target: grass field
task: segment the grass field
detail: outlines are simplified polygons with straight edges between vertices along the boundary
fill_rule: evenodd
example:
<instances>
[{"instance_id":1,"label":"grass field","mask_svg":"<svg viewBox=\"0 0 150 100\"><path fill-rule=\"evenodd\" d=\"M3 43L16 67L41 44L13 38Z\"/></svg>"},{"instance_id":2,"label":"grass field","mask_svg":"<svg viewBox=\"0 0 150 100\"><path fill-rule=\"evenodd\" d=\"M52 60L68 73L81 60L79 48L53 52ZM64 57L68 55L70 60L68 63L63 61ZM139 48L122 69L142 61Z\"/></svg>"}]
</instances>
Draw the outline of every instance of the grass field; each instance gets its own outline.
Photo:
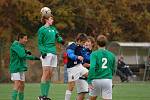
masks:
<instances>
[{"instance_id":1,"label":"grass field","mask_svg":"<svg viewBox=\"0 0 150 100\"><path fill-rule=\"evenodd\" d=\"M138 82L134 83L126 83L116 84L114 88L113 89L113 100L150 100L150 82ZM66 86L65 84L53 84L51 88L51 90L49 94L52 94L50 95L52 99L53 100L64 100L64 97ZM40 95L39 84L26 84L25 93L25 100L37 100L37 96ZM12 92L12 84L0 84L0 100L10 100L11 90ZM71 100L75 100L76 94L76 93L74 90ZM98 100L103 100L99 98Z\"/></svg>"}]
</instances>

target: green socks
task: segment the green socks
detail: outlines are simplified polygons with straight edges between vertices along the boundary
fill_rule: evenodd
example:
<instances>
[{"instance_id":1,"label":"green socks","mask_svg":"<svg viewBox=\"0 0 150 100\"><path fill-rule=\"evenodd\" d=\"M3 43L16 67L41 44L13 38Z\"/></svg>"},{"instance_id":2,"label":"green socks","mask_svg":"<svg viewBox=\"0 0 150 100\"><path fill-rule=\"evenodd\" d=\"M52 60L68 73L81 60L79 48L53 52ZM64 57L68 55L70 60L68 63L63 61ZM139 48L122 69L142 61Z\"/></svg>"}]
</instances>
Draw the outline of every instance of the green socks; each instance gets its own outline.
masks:
<instances>
[{"instance_id":1,"label":"green socks","mask_svg":"<svg viewBox=\"0 0 150 100\"><path fill-rule=\"evenodd\" d=\"M41 92L42 96L48 96L48 94L50 86L50 81L45 81L47 82L42 81L44 82L41 82Z\"/></svg>"},{"instance_id":2,"label":"green socks","mask_svg":"<svg viewBox=\"0 0 150 100\"><path fill-rule=\"evenodd\" d=\"M19 100L24 100L24 93L22 92L17 93L19 94Z\"/></svg>"},{"instance_id":3,"label":"green socks","mask_svg":"<svg viewBox=\"0 0 150 100\"><path fill-rule=\"evenodd\" d=\"M41 82L40 89L41 87L41 95L44 96L45 94L45 86L46 82Z\"/></svg>"},{"instance_id":4,"label":"green socks","mask_svg":"<svg viewBox=\"0 0 150 100\"><path fill-rule=\"evenodd\" d=\"M22 92L18 92L17 90L13 90L12 95L12 100L17 100L17 94L19 96L19 100L24 100L24 93Z\"/></svg>"},{"instance_id":5,"label":"green socks","mask_svg":"<svg viewBox=\"0 0 150 100\"><path fill-rule=\"evenodd\" d=\"M48 96L50 85L50 81L47 81L46 84L46 88L45 93L46 91L46 96Z\"/></svg>"},{"instance_id":6,"label":"green socks","mask_svg":"<svg viewBox=\"0 0 150 100\"><path fill-rule=\"evenodd\" d=\"M17 96L18 92L17 90L13 90L12 95L12 100L17 100Z\"/></svg>"}]
</instances>

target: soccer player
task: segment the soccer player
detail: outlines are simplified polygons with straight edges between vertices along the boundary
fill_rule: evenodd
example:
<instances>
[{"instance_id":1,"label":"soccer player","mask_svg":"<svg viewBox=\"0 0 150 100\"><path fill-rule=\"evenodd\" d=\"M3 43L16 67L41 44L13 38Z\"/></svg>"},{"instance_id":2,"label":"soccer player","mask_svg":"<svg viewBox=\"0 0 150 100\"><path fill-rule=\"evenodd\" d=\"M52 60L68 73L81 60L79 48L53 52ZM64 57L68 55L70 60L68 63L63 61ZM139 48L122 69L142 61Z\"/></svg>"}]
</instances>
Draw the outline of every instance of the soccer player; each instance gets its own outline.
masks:
<instances>
[{"instance_id":1,"label":"soccer player","mask_svg":"<svg viewBox=\"0 0 150 100\"><path fill-rule=\"evenodd\" d=\"M60 43L64 44L64 42L62 38L62 37L59 36L57 29L53 25L54 20L52 15L50 14L46 15L42 15L42 16L41 20L44 25L43 26L39 28L38 33L38 47L41 54L42 67L43 73L42 75L40 89L41 87L41 96L38 97L39 100L52 100L46 96L48 96L48 94L49 90L51 82L50 82L52 75L53 71L54 70L52 69L57 67L57 63L56 46L56 41Z\"/></svg>"},{"instance_id":2,"label":"soccer player","mask_svg":"<svg viewBox=\"0 0 150 100\"><path fill-rule=\"evenodd\" d=\"M72 43L67 49L68 61L67 65L68 79L68 85L65 96L65 100L70 100L71 94L73 90L75 85L75 82L78 78L79 80L79 77L83 76L87 77L88 73L88 70L84 67L83 67L82 63L84 59L81 51L82 51L84 47L83 46L84 44L87 40L87 35L82 33L80 34L78 34L76 39L76 43Z\"/></svg>"},{"instance_id":3,"label":"soccer player","mask_svg":"<svg viewBox=\"0 0 150 100\"><path fill-rule=\"evenodd\" d=\"M97 96L102 96L103 100L112 100L112 79L114 72L116 64L115 59L115 55L111 52L105 49L105 47L107 43L107 38L103 35L99 35L97 38L97 44L99 47L96 51L92 52L91 56L90 57L90 68L88 78L88 82L90 90L89 92L90 96L90 100L96 100L97 98Z\"/></svg>"},{"instance_id":4,"label":"soccer player","mask_svg":"<svg viewBox=\"0 0 150 100\"><path fill-rule=\"evenodd\" d=\"M25 85L24 87L25 77L25 70L26 72L28 68L27 67L26 61L27 59L32 60L41 60L38 57L32 56L30 51L26 50L25 49L25 45L28 39L26 34L22 33L21 32L18 36L18 41L16 40L13 42L10 48L10 63L9 68L11 75L11 80L14 82L12 95L11 100L17 100L17 95L19 96L19 100L24 100L24 89Z\"/></svg>"},{"instance_id":5,"label":"soccer player","mask_svg":"<svg viewBox=\"0 0 150 100\"><path fill-rule=\"evenodd\" d=\"M89 36L88 35L88 40L85 42L84 46L85 48L83 50L84 59L82 65L83 63L83 66L87 68L88 70L90 66L90 54L92 53L92 49L94 45L94 41L95 42L93 37ZM90 92L89 91L88 88L87 77L81 77L76 81L77 93L78 93L77 100L84 100L86 93Z\"/></svg>"}]
</instances>

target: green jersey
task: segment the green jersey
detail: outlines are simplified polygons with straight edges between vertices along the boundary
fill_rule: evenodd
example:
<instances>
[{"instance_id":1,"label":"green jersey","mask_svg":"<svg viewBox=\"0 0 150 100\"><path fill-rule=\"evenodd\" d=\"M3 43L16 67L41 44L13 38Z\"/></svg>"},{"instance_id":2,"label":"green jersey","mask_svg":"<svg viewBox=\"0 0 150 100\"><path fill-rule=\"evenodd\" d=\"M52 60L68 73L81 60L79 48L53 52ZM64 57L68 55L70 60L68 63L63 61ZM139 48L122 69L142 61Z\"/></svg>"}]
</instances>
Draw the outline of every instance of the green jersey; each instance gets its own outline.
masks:
<instances>
[{"instance_id":1,"label":"green jersey","mask_svg":"<svg viewBox=\"0 0 150 100\"><path fill-rule=\"evenodd\" d=\"M26 61L27 59L32 60L36 59L36 57L34 56L28 55L26 54L24 45L20 44L18 41L14 41L10 48L10 63L9 67L10 73L22 72L27 71L27 66Z\"/></svg>"},{"instance_id":2,"label":"green jersey","mask_svg":"<svg viewBox=\"0 0 150 100\"><path fill-rule=\"evenodd\" d=\"M90 68L88 78L88 83L91 84L92 80L95 79L112 79L113 74L115 69L116 64L115 59L115 55L109 51L104 49L99 49L93 52L92 53L90 57Z\"/></svg>"},{"instance_id":3,"label":"green jersey","mask_svg":"<svg viewBox=\"0 0 150 100\"><path fill-rule=\"evenodd\" d=\"M62 42L62 38L58 35L58 32L54 26L42 26L38 31L38 47L40 52L43 53L51 53L56 54L56 43L55 45L56 41L61 42Z\"/></svg>"}]
</instances>

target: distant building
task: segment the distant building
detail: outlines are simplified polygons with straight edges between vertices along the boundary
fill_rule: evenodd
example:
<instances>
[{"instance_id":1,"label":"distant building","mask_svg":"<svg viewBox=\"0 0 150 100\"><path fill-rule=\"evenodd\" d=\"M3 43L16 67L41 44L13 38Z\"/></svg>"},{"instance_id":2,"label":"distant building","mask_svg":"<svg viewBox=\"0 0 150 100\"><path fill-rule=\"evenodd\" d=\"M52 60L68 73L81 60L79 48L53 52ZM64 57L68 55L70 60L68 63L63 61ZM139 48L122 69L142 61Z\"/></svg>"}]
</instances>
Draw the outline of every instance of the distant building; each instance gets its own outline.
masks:
<instances>
[{"instance_id":1,"label":"distant building","mask_svg":"<svg viewBox=\"0 0 150 100\"><path fill-rule=\"evenodd\" d=\"M146 60L147 58L150 54L150 43L146 42L111 42L107 47L109 50L113 52L119 57L120 55L124 57L124 61L129 65L133 65L130 67L135 66L133 67L143 68Z\"/></svg>"}]
</instances>

